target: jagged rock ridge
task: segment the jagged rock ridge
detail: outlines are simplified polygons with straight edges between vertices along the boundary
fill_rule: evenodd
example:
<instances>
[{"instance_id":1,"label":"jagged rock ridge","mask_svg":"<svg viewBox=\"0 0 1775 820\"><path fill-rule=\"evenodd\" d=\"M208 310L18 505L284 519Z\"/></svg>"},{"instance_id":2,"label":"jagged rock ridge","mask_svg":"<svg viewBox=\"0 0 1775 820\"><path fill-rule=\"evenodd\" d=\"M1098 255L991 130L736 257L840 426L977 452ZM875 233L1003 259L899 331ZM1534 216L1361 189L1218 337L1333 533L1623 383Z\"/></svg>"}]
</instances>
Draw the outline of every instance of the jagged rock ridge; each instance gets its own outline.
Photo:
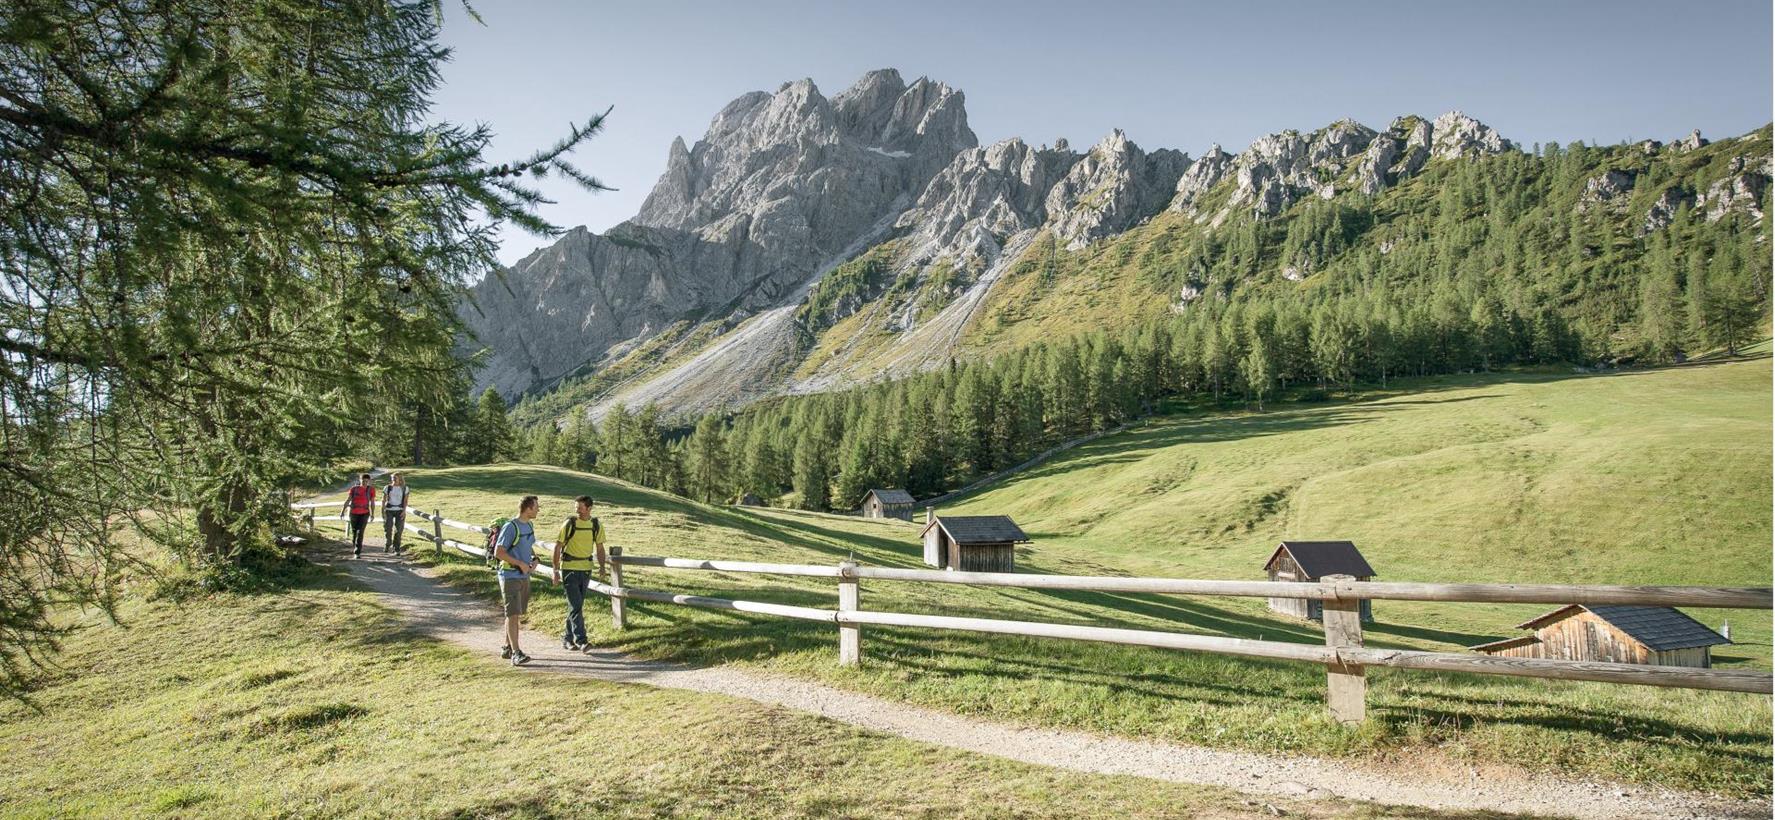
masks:
<instances>
[{"instance_id":1,"label":"jagged rock ridge","mask_svg":"<svg viewBox=\"0 0 1775 820\"><path fill-rule=\"evenodd\" d=\"M892 69L872 72L830 101L808 79L786 84L773 93L753 92L737 98L716 115L704 137L688 148L680 138L669 148L668 167L636 217L600 236L580 228L473 289L464 313L467 324L494 353L478 380L510 395L545 384L682 318L713 312L746 314L797 299L810 276L877 236L939 170L959 152L978 144L968 125L962 93L924 77L909 85Z\"/></svg>"}]
</instances>

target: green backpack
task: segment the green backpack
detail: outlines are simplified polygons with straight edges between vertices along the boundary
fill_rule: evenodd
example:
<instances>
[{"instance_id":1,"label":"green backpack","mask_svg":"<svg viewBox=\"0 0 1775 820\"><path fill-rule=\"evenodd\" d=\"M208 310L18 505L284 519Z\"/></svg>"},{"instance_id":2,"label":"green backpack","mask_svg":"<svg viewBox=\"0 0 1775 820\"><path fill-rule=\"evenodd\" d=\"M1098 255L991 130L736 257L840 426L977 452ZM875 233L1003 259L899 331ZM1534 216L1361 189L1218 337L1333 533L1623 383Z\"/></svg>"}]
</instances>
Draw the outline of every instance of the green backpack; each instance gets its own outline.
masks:
<instances>
[{"instance_id":1,"label":"green backpack","mask_svg":"<svg viewBox=\"0 0 1775 820\"><path fill-rule=\"evenodd\" d=\"M485 558L487 566L496 571L501 570L503 562L496 557L498 540L503 528L511 520L504 517L494 519L490 526L485 547L486 554Z\"/></svg>"}]
</instances>

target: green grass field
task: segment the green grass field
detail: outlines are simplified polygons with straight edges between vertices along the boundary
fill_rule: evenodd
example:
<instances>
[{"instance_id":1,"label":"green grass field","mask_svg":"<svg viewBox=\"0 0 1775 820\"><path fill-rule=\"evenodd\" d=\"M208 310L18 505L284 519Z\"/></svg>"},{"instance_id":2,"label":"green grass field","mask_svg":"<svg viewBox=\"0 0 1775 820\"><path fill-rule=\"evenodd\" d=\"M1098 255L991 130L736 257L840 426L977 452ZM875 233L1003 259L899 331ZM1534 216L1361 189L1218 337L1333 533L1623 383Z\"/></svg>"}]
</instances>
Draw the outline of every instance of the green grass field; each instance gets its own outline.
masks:
<instances>
[{"instance_id":1,"label":"green grass field","mask_svg":"<svg viewBox=\"0 0 1775 820\"><path fill-rule=\"evenodd\" d=\"M1292 406L1259 414L1172 416L1086 446L947 508L956 513L1010 513L1035 538L1017 557L1023 571L1251 579L1276 542L1286 537L1352 538L1387 580L1767 585L1770 573L1770 366L1760 360L1606 375L1511 374L1438 379L1365 401ZM642 654L705 663L748 663L909 702L1002 720L1246 749L1568 773L1739 795L1770 791L1770 700L1748 695L1372 669L1367 725L1344 728L1325 717L1323 670L1311 666L1116 646L890 628L865 630L865 666L838 669L834 630L806 623L640 602L632 605L631 630L614 634L605 617L592 618L600 642ZM545 525L564 518L572 495L593 492L614 542L634 554L834 564L852 554L867 565L919 566L917 526L834 515L706 506L602 478L546 468L501 466L414 472L417 504L475 522L510 513L522 492L543 495ZM1317 625L1271 615L1258 600L955 587L878 582L864 584L864 608L1112 625L1307 642L1322 641ZM1453 650L1505 635L1539 607L1380 602L1369 645ZM631 569L629 585L807 605L834 606L835 586L810 579ZM1717 648L1719 666L1769 668L1769 613L1696 610L1705 623L1731 618L1738 645ZM427 558L448 565L450 578L493 594L489 573L468 560ZM542 623L558 618L561 600L551 589L536 612Z\"/></svg>"},{"instance_id":2,"label":"green grass field","mask_svg":"<svg viewBox=\"0 0 1775 820\"><path fill-rule=\"evenodd\" d=\"M12 773L0 781L0 817L436 817L440 818L880 816L949 817L1055 816L1088 805L1110 816L1268 817L1266 801L1304 817L1485 817L1489 814L1424 812L1327 801L1250 800L1224 790L1069 773L875 735L822 719L731 698L512 671L467 651L410 633L374 597L319 569L309 569L282 590L254 595L221 595L185 605L137 600L124 609L125 629L91 617L67 643L59 679L33 693L32 704L0 703L0 745Z\"/></svg>"}]
</instances>

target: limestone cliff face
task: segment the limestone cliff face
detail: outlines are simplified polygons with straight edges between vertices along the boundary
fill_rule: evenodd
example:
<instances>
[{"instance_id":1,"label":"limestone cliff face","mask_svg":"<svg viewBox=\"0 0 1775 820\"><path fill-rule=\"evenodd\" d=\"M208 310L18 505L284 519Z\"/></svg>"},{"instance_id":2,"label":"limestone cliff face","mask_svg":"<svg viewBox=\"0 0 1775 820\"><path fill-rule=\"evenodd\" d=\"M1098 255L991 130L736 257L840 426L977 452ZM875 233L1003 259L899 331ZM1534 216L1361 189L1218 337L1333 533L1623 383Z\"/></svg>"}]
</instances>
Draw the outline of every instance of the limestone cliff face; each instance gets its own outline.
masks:
<instances>
[{"instance_id":1,"label":"limestone cliff face","mask_svg":"<svg viewBox=\"0 0 1775 820\"><path fill-rule=\"evenodd\" d=\"M474 288L463 312L470 329L492 353L477 379L509 395L552 382L679 319L769 308L797 298L810 277L878 238L957 153L976 146L960 92L923 77L909 86L892 69L872 72L846 91L828 100L809 79L786 84L773 93L753 92L737 98L716 115L704 137L691 147L676 139L668 151L668 167L635 218L599 236L580 228Z\"/></svg>"}]
</instances>

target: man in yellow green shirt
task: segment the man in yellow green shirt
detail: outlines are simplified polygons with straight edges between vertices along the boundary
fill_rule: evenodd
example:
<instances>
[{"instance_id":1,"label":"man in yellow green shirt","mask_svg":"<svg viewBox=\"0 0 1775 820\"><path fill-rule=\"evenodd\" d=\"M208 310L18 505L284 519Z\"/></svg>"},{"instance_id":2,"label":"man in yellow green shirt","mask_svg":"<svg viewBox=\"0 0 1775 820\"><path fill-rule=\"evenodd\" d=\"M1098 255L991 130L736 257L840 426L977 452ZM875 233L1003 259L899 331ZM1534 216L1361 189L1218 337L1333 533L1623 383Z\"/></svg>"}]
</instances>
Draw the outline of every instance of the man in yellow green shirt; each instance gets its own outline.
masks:
<instances>
[{"instance_id":1,"label":"man in yellow green shirt","mask_svg":"<svg viewBox=\"0 0 1775 820\"><path fill-rule=\"evenodd\" d=\"M563 585L569 608L564 624L563 647L570 651L590 651L584 620L583 603L595 560L598 578L605 577L608 563L604 531L599 520L591 515L594 501L588 494L577 497L576 515L563 524L555 543L553 565L557 570L557 582Z\"/></svg>"}]
</instances>

